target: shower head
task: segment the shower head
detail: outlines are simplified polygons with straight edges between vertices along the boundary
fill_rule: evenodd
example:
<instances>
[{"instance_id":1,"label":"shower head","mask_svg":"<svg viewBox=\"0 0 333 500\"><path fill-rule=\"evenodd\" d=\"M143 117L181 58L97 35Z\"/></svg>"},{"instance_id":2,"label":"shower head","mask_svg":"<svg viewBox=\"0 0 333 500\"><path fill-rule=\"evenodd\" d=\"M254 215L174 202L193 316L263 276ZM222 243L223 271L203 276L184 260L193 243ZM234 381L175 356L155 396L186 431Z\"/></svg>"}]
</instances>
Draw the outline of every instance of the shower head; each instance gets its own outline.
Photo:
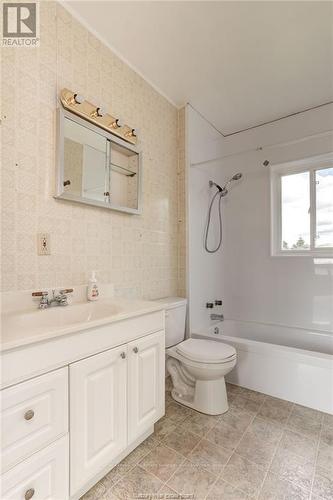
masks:
<instances>
[{"instance_id":1,"label":"shower head","mask_svg":"<svg viewBox=\"0 0 333 500\"><path fill-rule=\"evenodd\" d=\"M223 196L224 196L228 193L228 189L227 188L232 181L240 180L242 177L242 173L236 173L226 182L222 189Z\"/></svg>"}]
</instances>

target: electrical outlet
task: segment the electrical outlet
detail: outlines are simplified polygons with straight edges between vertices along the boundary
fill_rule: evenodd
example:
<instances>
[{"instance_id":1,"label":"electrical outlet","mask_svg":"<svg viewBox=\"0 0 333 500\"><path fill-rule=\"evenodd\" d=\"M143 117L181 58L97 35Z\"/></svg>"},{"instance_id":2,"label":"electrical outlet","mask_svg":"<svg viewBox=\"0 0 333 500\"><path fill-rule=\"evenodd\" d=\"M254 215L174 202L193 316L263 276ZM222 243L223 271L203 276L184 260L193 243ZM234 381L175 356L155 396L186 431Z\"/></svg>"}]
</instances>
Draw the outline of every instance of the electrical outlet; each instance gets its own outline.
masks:
<instances>
[{"instance_id":1,"label":"electrical outlet","mask_svg":"<svg viewBox=\"0 0 333 500\"><path fill-rule=\"evenodd\" d=\"M49 255L51 254L50 243L50 235L47 233L40 233L37 235L38 247L38 255Z\"/></svg>"}]
</instances>

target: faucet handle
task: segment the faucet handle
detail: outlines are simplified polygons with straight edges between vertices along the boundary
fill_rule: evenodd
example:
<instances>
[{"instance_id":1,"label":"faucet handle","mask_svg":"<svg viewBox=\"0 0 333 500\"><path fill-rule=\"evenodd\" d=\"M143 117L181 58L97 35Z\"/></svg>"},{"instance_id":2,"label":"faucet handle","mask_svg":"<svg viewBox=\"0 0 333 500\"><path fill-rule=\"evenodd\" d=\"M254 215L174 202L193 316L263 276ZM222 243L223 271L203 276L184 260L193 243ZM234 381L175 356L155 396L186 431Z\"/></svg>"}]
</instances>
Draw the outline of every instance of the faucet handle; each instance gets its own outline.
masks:
<instances>
[{"instance_id":1,"label":"faucet handle","mask_svg":"<svg viewBox=\"0 0 333 500\"><path fill-rule=\"evenodd\" d=\"M39 305L39 309L44 309L48 308L49 304L48 293L47 291L39 291L37 292L33 292L32 295L34 297L40 297Z\"/></svg>"},{"instance_id":2,"label":"faucet handle","mask_svg":"<svg viewBox=\"0 0 333 500\"><path fill-rule=\"evenodd\" d=\"M44 297L48 296L48 291L39 291L37 292L32 292L32 296L35 297Z\"/></svg>"},{"instance_id":3,"label":"faucet handle","mask_svg":"<svg viewBox=\"0 0 333 500\"><path fill-rule=\"evenodd\" d=\"M68 288L64 289L61 289L59 290L59 294L63 295L68 294L73 292L73 288Z\"/></svg>"}]
</instances>

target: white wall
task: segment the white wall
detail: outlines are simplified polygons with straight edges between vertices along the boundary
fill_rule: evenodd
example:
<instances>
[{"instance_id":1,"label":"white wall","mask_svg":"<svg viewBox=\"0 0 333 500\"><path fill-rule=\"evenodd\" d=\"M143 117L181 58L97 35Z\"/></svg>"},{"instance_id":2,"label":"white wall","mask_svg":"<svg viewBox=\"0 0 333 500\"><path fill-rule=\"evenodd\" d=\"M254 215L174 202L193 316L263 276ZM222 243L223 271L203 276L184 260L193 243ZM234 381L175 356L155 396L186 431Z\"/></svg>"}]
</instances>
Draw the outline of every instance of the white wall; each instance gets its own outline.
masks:
<instances>
[{"instance_id":1,"label":"white wall","mask_svg":"<svg viewBox=\"0 0 333 500\"><path fill-rule=\"evenodd\" d=\"M270 186L269 169L262 166L263 160L267 158L272 164L333 151L332 134L317 135L333 129L333 107L327 107L293 117L228 138L224 138L189 106L188 113L188 152L191 165L189 172L189 276L190 326L192 331L202 328L209 324L209 315L204 306L207 300L223 297L223 312L227 318L248 321L273 323L333 332L333 259L314 259L310 257L270 257ZM212 256L204 252L202 237L209 199L208 181L211 176L219 183L223 183L236 172L243 172L243 179L233 185L228 195L223 201L223 249ZM292 143L282 146L271 146L287 141ZM264 146L262 151L254 150L259 146ZM311 139L304 138L311 135Z\"/></svg>"},{"instance_id":2,"label":"white wall","mask_svg":"<svg viewBox=\"0 0 333 500\"><path fill-rule=\"evenodd\" d=\"M218 174L222 175L214 165L200 167L194 167L190 169L189 184L189 222L190 226L189 239L189 271L188 275L189 281L190 311L191 325L200 326L209 322L209 315L214 311L205 308L206 302L211 302L217 299L221 299L223 295L222 264L220 251L214 254L207 253L204 249L203 238L207 217L207 210L212 191L208 185L209 179L213 179L219 183ZM214 204L214 208L211 221L209 242L209 248L217 246L218 238L217 199Z\"/></svg>"}]
</instances>

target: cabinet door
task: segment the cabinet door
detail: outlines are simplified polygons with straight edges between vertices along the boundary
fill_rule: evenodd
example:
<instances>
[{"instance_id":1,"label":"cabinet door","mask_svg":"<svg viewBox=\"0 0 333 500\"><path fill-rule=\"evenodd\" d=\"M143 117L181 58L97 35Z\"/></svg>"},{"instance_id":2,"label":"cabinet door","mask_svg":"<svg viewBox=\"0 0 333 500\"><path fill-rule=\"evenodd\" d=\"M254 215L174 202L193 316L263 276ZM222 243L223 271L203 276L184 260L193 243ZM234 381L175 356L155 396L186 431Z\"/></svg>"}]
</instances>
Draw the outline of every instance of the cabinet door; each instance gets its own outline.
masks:
<instances>
[{"instance_id":1,"label":"cabinet door","mask_svg":"<svg viewBox=\"0 0 333 500\"><path fill-rule=\"evenodd\" d=\"M108 466L127 445L127 371L126 346L112 349L70 365L70 452L71 474L71 495L103 469Z\"/></svg>"},{"instance_id":2,"label":"cabinet door","mask_svg":"<svg viewBox=\"0 0 333 500\"><path fill-rule=\"evenodd\" d=\"M128 438L130 443L142 434L164 414L164 402L165 364L165 339L164 332L158 332L132 342L128 345Z\"/></svg>"},{"instance_id":3,"label":"cabinet door","mask_svg":"<svg viewBox=\"0 0 333 500\"><path fill-rule=\"evenodd\" d=\"M41 500L67 500L69 496L68 479L69 464L68 461L68 434L42 450L34 454L29 458L17 465L1 476L1 487L0 498L3 500L22 500L30 498Z\"/></svg>"}]
</instances>

